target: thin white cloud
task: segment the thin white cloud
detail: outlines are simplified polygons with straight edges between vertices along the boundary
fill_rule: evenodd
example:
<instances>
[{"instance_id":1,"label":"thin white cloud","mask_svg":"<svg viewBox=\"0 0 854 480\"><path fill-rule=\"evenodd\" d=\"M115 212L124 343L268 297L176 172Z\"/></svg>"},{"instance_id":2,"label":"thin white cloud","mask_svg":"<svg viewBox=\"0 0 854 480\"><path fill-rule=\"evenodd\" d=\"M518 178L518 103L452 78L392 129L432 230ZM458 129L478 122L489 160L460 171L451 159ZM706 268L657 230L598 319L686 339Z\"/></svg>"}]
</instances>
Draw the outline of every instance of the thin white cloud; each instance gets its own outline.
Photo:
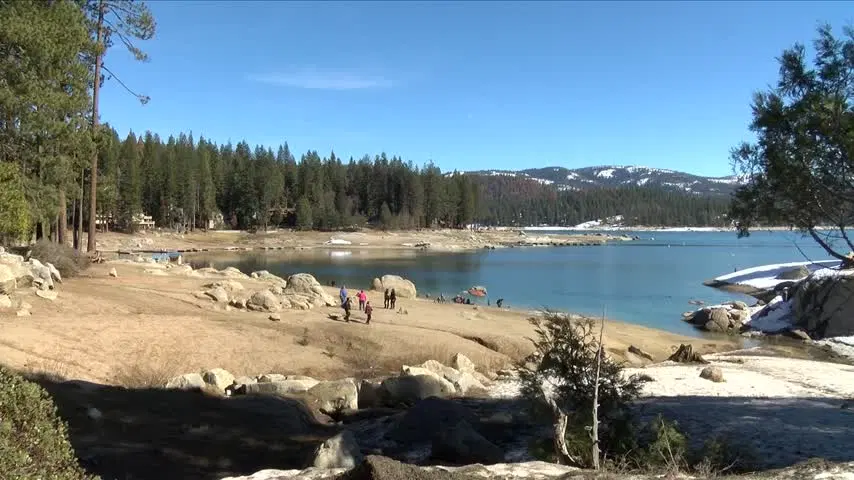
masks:
<instances>
[{"instance_id":1,"label":"thin white cloud","mask_svg":"<svg viewBox=\"0 0 854 480\"><path fill-rule=\"evenodd\" d=\"M295 72L249 75L249 80L276 86L307 89L344 90L387 88L395 86L395 82L385 77L363 75L339 71L300 70Z\"/></svg>"}]
</instances>

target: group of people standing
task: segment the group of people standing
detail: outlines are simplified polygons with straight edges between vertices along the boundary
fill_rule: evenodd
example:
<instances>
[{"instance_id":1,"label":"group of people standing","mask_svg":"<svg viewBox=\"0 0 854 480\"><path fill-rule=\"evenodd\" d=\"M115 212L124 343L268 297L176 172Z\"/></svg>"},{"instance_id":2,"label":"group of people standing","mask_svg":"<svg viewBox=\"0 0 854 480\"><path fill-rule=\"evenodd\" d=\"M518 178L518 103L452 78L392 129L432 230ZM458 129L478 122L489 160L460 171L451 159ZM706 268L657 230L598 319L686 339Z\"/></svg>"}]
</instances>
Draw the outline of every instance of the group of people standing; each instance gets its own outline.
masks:
<instances>
[{"instance_id":1,"label":"group of people standing","mask_svg":"<svg viewBox=\"0 0 854 480\"><path fill-rule=\"evenodd\" d=\"M366 324L370 324L372 317L373 308L370 303L364 290L360 290L356 295L359 311L363 311L366 315ZM346 286L342 285L339 294L342 309L345 311L344 320L349 323L352 306L352 301L347 292ZM396 300L397 296L394 288L389 289L385 289L384 296L384 309L394 309L396 305Z\"/></svg>"},{"instance_id":2,"label":"group of people standing","mask_svg":"<svg viewBox=\"0 0 854 480\"><path fill-rule=\"evenodd\" d=\"M366 324L370 324L372 317L373 308L367 298L367 296L364 290L360 290L356 295L358 302L359 311L364 311L366 315ZM352 306L351 298L347 294L346 286L342 285L339 294L341 305L345 313L344 319L348 322L350 321L350 314Z\"/></svg>"}]
</instances>

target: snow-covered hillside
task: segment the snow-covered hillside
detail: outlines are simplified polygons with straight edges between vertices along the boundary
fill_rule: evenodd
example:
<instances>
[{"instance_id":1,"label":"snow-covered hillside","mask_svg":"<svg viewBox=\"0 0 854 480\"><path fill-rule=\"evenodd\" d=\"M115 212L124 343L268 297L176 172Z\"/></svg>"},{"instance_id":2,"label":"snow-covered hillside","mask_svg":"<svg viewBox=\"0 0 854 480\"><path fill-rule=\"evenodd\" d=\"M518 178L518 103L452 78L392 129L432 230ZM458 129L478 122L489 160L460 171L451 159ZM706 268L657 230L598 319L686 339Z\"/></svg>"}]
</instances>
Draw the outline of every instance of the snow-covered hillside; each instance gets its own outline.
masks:
<instances>
[{"instance_id":1,"label":"snow-covered hillside","mask_svg":"<svg viewBox=\"0 0 854 480\"><path fill-rule=\"evenodd\" d=\"M639 166L597 166L574 169L568 169L561 167L552 167L529 169L518 171L494 170L466 172L472 175L495 176L507 176L531 179L547 185L553 185L560 190L582 190L600 187L657 187L701 195L729 195L741 184L736 176L720 177L704 177L677 171Z\"/></svg>"}]
</instances>

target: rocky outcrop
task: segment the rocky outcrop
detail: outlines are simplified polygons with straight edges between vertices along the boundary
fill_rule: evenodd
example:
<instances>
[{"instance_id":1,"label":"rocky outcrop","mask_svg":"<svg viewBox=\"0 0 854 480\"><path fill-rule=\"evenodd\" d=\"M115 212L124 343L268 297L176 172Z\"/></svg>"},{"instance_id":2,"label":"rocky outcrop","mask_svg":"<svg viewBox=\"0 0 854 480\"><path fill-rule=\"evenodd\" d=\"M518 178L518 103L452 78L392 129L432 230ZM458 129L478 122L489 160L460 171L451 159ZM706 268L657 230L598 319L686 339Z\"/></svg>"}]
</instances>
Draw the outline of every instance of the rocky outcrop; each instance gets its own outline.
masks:
<instances>
[{"instance_id":1,"label":"rocky outcrop","mask_svg":"<svg viewBox=\"0 0 854 480\"><path fill-rule=\"evenodd\" d=\"M453 401L439 398L433 397L419 401L406 412L387 433L388 438L400 444L416 444L428 442L432 442L441 431L448 429L462 422L466 422L470 426L479 424L477 416L469 409Z\"/></svg>"},{"instance_id":2,"label":"rocky outcrop","mask_svg":"<svg viewBox=\"0 0 854 480\"><path fill-rule=\"evenodd\" d=\"M791 302L793 316L797 325L805 330L813 339L854 335L854 275L841 273L834 275L813 275L806 279L794 289Z\"/></svg>"},{"instance_id":3,"label":"rocky outcrop","mask_svg":"<svg viewBox=\"0 0 854 480\"><path fill-rule=\"evenodd\" d=\"M693 312L685 313L684 320L698 328L706 331L720 333L737 334L743 331L746 323L750 321L750 313L749 309L744 302L731 302L733 303L723 305L706 307Z\"/></svg>"},{"instance_id":4,"label":"rocky outcrop","mask_svg":"<svg viewBox=\"0 0 854 480\"><path fill-rule=\"evenodd\" d=\"M375 278L372 283L373 290L378 291L383 291L386 289L394 289L397 297L400 298L416 298L417 292L415 284L411 281L397 275L384 275L380 278Z\"/></svg>"},{"instance_id":5,"label":"rocky outcrop","mask_svg":"<svg viewBox=\"0 0 854 480\"><path fill-rule=\"evenodd\" d=\"M485 438L479 433L466 421L460 421L447 428L443 428L434 436L432 444L432 459L456 465L475 464L494 464L504 462L504 452L497 446Z\"/></svg>"}]
</instances>

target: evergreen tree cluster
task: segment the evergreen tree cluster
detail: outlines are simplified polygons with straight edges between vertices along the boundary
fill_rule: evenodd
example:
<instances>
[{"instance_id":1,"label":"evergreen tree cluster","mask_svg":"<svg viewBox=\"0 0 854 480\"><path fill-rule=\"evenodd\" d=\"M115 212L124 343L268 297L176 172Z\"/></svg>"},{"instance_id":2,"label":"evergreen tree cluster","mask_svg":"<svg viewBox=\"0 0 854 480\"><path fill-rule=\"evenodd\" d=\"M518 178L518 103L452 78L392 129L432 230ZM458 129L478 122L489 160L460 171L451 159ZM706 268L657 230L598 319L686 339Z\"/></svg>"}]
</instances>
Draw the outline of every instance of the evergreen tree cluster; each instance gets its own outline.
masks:
<instances>
[{"instance_id":1,"label":"evergreen tree cluster","mask_svg":"<svg viewBox=\"0 0 854 480\"><path fill-rule=\"evenodd\" d=\"M482 195L481 203L483 207L479 214L480 222L489 225L524 226L539 225L573 226L588 221L622 215L626 226L729 226L730 222L727 217L730 200L729 196L704 196L653 187L631 187L595 188L575 191L569 190L559 191L552 186L528 179L503 176L476 177Z\"/></svg>"},{"instance_id":2,"label":"evergreen tree cluster","mask_svg":"<svg viewBox=\"0 0 854 480\"><path fill-rule=\"evenodd\" d=\"M196 141L192 135L183 134L163 140L151 132L138 137L132 131L123 141L113 129L107 129L99 153L98 210L122 230L133 229L133 220L142 214L151 215L157 225L170 228L191 229L209 226L245 229L264 229L281 226L309 229L328 230L356 227L369 223L385 228L462 227L474 223L479 197L477 187L469 176L459 174L443 175L438 168L430 164L420 168L395 156L381 155L344 160L331 153L323 158L315 151L307 151L297 160L286 143L275 150L259 146L252 149L247 143L217 145L203 138Z\"/></svg>"}]
</instances>

